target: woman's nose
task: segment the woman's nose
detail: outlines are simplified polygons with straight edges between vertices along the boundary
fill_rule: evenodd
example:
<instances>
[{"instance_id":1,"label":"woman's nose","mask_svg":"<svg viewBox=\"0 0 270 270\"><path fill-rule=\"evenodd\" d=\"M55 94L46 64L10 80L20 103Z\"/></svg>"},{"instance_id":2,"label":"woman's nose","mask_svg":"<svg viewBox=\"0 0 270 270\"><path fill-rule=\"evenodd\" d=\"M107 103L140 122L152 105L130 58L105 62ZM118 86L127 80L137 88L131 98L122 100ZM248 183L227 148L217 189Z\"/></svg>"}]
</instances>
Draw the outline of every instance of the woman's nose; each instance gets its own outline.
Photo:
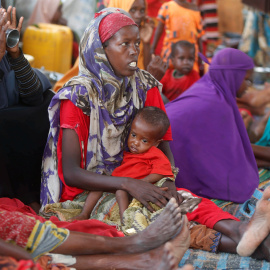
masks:
<instances>
[{"instance_id":1,"label":"woman's nose","mask_svg":"<svg viewBox=\"0 0 270 270\"><path fill-rule=\"evenodd\" d=\"M134 55L138 54L138 50L137 49L136 44L132 44L130 47L130 55Z\"/></svg>"}]
</instances>

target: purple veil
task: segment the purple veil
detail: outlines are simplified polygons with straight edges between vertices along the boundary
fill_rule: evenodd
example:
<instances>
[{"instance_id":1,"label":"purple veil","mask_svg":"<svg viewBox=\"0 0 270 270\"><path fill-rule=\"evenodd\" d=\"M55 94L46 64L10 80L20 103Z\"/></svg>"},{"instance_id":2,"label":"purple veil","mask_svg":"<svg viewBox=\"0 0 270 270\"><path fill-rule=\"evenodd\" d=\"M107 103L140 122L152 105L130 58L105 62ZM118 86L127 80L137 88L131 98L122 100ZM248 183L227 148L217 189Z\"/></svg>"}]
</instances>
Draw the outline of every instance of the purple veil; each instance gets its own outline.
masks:
<instances>
[{"instance_id":1,"label":"purple veil","mask_svg":"<svg viewBox=\"0 0 270 270\"><path fill-rule=\"evenodd\" d=\"M175 100L166 105L166 110L171 123L173 139L171 146L176 165L179 169L179 173L176 179L176 183L177 187L186 188L198 195L204 197L232 201L238 203L242 203L250 198L259 183L258 171L255 159L247 133L236 103L236 94L246 75L246 71L252 69L254 66L252 59L244 53L235 49L228 48L222 50L214 57L207 73L187 91Z\"/></svg>"}]
</instances>

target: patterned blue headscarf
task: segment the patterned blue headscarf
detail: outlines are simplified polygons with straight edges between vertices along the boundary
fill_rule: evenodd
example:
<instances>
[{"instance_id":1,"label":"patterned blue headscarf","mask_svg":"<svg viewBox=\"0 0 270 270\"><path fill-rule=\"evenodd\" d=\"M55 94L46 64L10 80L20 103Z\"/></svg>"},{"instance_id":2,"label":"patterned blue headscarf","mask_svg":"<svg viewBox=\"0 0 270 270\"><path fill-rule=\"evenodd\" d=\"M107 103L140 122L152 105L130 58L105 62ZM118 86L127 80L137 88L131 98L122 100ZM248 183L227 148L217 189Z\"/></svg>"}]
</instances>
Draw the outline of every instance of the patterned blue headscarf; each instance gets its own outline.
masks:
<instances>
[{"instance_id":1,"label":"patterned blue headscarf","mask_svg":"<svg viewBox=\"0 0 270 270\"><path fill-rule=\"evenodd\" d=\"M80 43L79 75L71 79L53 98L49 107L50 129L48 139L43 158L42 175L41 200L43 206L48 203L56 202L60 199L62 183L58 176L57 153L57 147L59 131L59 126L60 104L61 100L69 99L76 106L82 110L84 114L90 116L89 138L87 148L87 155L85 158L85 169L96 173L110 175L114 169L120 165L123 157L123 151L132 120L138 109L143 108L146 99L147 91L157 85L161 91L161 86L155 78L147 72L139 69L130 77L117 77L114 72L108 60L99 37L99 24L104 17L112 13L117 13L128 14L120 9L112 8L108 8L96 14L96 18L91 21L84 34Z\"/></svg>"}]
</instances>

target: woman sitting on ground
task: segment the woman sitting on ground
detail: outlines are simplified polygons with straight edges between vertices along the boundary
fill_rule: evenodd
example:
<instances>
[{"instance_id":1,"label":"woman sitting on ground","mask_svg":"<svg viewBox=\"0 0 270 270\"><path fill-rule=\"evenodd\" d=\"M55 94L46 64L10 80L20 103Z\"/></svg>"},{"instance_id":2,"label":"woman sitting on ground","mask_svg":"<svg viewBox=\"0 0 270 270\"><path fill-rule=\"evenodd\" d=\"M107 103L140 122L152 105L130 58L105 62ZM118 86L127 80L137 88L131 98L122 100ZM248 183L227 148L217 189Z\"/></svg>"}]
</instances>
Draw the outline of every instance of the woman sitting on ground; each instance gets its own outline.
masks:
<instances>
[{"instance_id":1,"label":"woman sitting on ground","mask_svg":"<svg viewBox=\"0 0 270 270\"><path fill-rule=\"evenodd\" d=\"M163 207L172 196L179 200L173 182L168 180L165 185L170 187L168 192L148 183L121 177L110 177L111 171L120 165L125 144L132 120L139 109L145 106L155 106L165 110L159 91L161 85L147 72L137 68L140 39L138 27L132 19L116 11L111 9L96 14L96 18L90 24L85 32L80 45L80 75L71 80L59 91L50 104L49 113L51 121L51 127L47 144L44 155L42 178L41 198L43 207L48 203L52 203L60 201L72 200L85 190L115 191L121 189L126 190L131 196L136 198L150 209L149 201ZM173 164L173 159L169 148L170 130L168 130L159 146ZM117 20L121 21L116 24Z\"/></svg>"},{"instance_id":2,"label":"woman sitting on ground","mask_svg":"<svg viewBox=\"0 0 270 270\"><path fill-rule=\"evenodd\" d=\"M242 203L249 199L259 184L259 179L257 166L244 123L238 109L236 102L236 96L240 96L247 88L246 81L250 79L254 65L252 59L241 51L234 49L228 48L220 51L215 55L209 67L209 72L192 86L188 91L184 93L172 102L166 105L166 109L171 123L173 136L178 139L171 142L171 144L176 164L181 170L176 179L176 185L180 187L189 188L194 193L204 197L224 200L238 203Z\"/></svg>"},{"instance_id":3,"label":"woman sitting on ground","mask_svg":"<svg viewBox=\"0 0 270 270\"><path fill-rule=\"evenodd\" d=\"M173 182L165 182L169 190L163 190L152 184L130 178L109 176L114 169L120 165L131 123L138 109L150 105L163 108L161 98L157 87L159 83L147 72L134 67L136 65L139 51L139 30L137 25L119 9L109 9L96 14L96 18L91 22L85 33L80 45L80 76L74 78L66 84L64 88L60 90L50 104L49 112L51 120L51 128L48 142L44 155L41 199L44 207L48 203L63 201L68 205L70 201L83 196L83 191L103 191L114 192L118 190L126 191L140 202L149 210L153 210L151 202L161 207L167 205L167 200L173 196L180 202ZM235 252L242 235L247 227L236 218L218 208L215 204L203 198L197 209L189 215L189 220L194 220L222 232L216 242L219 251ZM268 235L267 226L267 219L263 211L260 220L266 220L263 224L264 232L256 242L252 241L252 249L248 248L248 252L259 258L260 250L257 244L262 242ZM173 160L168 147L169 132L168 130L159 146L173 165ZM184 191L188 196L192 195L189 191ZM265 253L263 258L270 259ZM268 249L267 245L262 247Z\"/></svg>"}]
</instances>

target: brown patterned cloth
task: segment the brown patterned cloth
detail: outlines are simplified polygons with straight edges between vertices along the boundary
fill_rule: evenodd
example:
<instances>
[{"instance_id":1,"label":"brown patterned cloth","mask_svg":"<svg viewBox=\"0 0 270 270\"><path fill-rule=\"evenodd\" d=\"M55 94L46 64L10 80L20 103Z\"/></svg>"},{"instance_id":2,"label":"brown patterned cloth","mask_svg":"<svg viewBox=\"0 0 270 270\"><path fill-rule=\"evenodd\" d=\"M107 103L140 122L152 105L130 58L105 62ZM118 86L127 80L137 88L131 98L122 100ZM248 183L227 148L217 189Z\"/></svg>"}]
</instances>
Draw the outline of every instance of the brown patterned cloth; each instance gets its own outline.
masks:
<instances>
[{"instance_id":1,"label":"brown patterned cloth","mask_svg":"<svg viewBox=\"0 0 270 270\"><path fill-rule=\"evenodd\" d=\"M215 253L217 252L221 237L221 233L209 228L204 225L199 224L197 225L191 226L190 231L191 240L190 243L190 248L203 250Z\"/></svg>"}]
</instances>

